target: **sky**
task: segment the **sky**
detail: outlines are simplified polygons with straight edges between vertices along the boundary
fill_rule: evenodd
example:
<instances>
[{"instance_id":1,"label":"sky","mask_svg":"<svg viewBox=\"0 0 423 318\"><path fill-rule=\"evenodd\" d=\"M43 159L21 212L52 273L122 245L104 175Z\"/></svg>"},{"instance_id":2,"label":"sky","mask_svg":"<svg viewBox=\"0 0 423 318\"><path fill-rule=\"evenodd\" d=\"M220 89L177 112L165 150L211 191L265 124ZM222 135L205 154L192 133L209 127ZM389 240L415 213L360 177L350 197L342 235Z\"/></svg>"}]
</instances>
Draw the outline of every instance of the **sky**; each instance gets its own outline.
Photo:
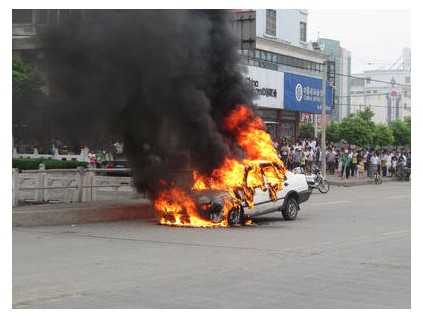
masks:
<instances>
[{"instance_id":1,"label":"sky","mask_svg":"<svg viewBox=\"0 0 423 318\"><path fill-rule=\"evenodd\" d=\"M411 10L403 9L357 9L326 9L322 10L318 9L309 9L308 21L308 40L315 40L319 37L323 38L327 38L340 41L341 46L351 52L352 64L352 73L359 73L364 70L387 69L401 57L403 48L411 48Z\"/></svg>"}]
</instances>

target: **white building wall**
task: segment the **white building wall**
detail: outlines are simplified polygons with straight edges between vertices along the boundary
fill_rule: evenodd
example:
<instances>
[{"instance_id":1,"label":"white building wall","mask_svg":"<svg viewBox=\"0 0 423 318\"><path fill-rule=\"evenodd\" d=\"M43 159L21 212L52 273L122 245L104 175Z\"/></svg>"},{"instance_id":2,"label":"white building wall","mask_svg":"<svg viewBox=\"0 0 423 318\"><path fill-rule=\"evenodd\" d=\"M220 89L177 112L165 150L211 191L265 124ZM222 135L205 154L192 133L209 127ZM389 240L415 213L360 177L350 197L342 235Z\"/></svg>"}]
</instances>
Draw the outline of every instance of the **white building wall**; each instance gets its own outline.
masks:
<instances>
[{"instance_id":1,"label":"white building wall","mask_svg":"<svg viewBox=\"0 0 423 318\"><path fill-rule=\"evenodd\" d=\"M394 104L391 108L391 120L399 119L402 120L407 116L411 116L411 86L397 85L398 84L406 84L406 78L410 78L410 71L394 70L378 70L374 71L367 71L363 74L355 75L354 76L370 79L368 81L364 80L364 85L362 86L352 88L351 109L352 113L362 110L367 106L374 112L373 122L387 124L389 118L388 97L394 89L396 95L400 97L398 105L399 112L397 117L395 99L391 99L391 105ZM392 86L390 83L393 77L396 85Z\"/></svg>"},{"instance_id":2,"label":"white building wall","mask_svg":"<svg viewBox=\"0 0 423 318\"><path fill-rule=\"evenodd\" d=\"M292 45L304 47L305 43L300 41L300 22L303 22L307 24L308 16L307 10L291 9L276 9L276 38L287 42ZM257 9L256 12L256 36L262 37L266 37L266 9Z\"/></svg>"},{"instance_id":3,"label":"white building wall","mask_svg":"<svg viewBox=\"0 0 423 318\"><path fill-rule=\"evenodd\" d=\"M351 93L350 91L349 84L350 79L348 75L350 75L350 65L349 61L350 61L351 54L348 50L341 48L341 55L339 63L340 63L340 72L341 76L338 77L340 82L337 86L340 91L339 98L339 119L341 120L347 116L350 111L349 106L349 97Z\"/></svg>"}]
</instances>

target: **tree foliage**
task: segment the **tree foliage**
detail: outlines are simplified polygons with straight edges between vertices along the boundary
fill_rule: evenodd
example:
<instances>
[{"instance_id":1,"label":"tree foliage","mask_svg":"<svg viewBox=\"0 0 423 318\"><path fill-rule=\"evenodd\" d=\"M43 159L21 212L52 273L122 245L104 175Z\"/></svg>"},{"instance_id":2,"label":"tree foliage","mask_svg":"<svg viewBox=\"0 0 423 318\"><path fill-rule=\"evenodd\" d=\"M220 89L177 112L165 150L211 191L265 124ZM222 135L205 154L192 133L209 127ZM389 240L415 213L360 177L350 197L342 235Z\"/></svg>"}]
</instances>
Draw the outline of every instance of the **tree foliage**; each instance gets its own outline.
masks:
<instances>
[{"instance_id":1,"label":"tree foliage","mask_svg":"<svg viewBox=\"0 0 423 318\"><path fill-rule=\"evenodd\" d=\"M339 129L340 123L336 121L330 121L329 125L326 128L326 138L328 142L336 142L341 140L340 130Z\"/></svg>"},{"instance_id":2,"label":"tree foliage","mask_svg":"<svg viewBox=\"0 0 423 318\"><path fill-rule=\"evenodd\" d=\"M340 124L339 129L340 134L343 140L350 144L354 144L362 147L366 147L372 145L373 130L371 125L366 121L362 118L356 114L350 114L344 118Z\"/></svg>"},{"instance_id":3,"label":"tree foliage","mask_svg":"<svg viewBox=\"0 0 423 318\"><path fill-rule=\"evenodd\" d=\"M44 82L40 75L29 65L24 63L19 58L13 58L12 63L12 119L13 127L17 129L20 127L33 128L42 124L41 117L42 119L44 109L46 105L47 98L42 89Z\"/></svg>"},{"instance_id":4,"label":"tree foliage","mask_svg":"<svg viewBox=\"0 0 423 318\"><path fill-rule=\"evenodd\" d=\"M314 137L314 134L315 128L314 124L310 122L306 122L301 124L299 130L299 137L302 138L310 138Z\"/></svg>"},{"instance_id":5,"label":"tree foliage","mask_svg":"<svg viewBox=\"0 0 423 318\"><path fill-rule=\"evenodd\" d=\"M406 122L399 120L392 121L390 124L390 127L392 130L394 138L394 144L397 146L410 146L411 142L411 119L406 121L410 124L407 124Z\"/></svg>"},{"instance_id":6,"label":"tree foliage","mask_svg":"<svg viewBox=\"0 0 423 318\"><path fill-rule=\"evenodd\" d=\"M374 113L370 108L366 108L365 110L348 115L340 122L331 121L326 129L326 134L328 142L337 142L342 141L362 147L366 147L371 146L375 147L379 146L382 147L391 145L402 146L409 146L411 143L411 117L405 117L404 121L398 120L391 122L389 125L385 124L375 124L372 120Z\"/></svg>"},{"instance_id":7,"label":"tree foliage","mask_svg":"<svg viewBox=\"0 0 423 318\"><path fill-rule=\"evenodd\" d=\"M375 147L378 146L384 146L393 145L394 143L394 137L393 132L388 125L382 124L378 124L374 126L373 135L373 144Z\"/></svg>"},{"instance_id":8,"label":"tree foliage","mask_svg":"<svg viewBox=\"0 0 423 318\"><path fill-rule=\"evenodd\" d=\"M361 118L367 123L372 126L374 125L374 122L372 121L373 115L374 117L374 112L372 111L370 107L366 107L363 111L360 111L356 113L357 116Z\"/></svg>"}]
</instances>

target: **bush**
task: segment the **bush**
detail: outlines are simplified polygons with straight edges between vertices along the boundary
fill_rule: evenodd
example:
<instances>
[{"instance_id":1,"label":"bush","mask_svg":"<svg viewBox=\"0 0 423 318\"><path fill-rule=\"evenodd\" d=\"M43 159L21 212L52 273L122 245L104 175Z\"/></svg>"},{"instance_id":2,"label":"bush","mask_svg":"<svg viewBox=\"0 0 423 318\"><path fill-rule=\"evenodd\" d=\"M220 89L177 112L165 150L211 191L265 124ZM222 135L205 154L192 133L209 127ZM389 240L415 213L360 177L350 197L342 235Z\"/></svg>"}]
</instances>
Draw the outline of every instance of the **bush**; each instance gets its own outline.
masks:
<instances>
[{"instance_id":1,"label":"bush","mask_svg":"<svg viewBox=\"0 0 423 318\"><path fill-rule=\"evenodd\" d=\"M47 159L39 158L35 159L25 158L20 158L16 159L12 159L12 168L16 168L20 170L35 170L39 169L40 162L45 165L45 169L74 169L80 166L83 167L87 167L88 163L87 162L73 161L75 160L69 161L58 160L52 159Z\"/></svg>"}]
</instances>

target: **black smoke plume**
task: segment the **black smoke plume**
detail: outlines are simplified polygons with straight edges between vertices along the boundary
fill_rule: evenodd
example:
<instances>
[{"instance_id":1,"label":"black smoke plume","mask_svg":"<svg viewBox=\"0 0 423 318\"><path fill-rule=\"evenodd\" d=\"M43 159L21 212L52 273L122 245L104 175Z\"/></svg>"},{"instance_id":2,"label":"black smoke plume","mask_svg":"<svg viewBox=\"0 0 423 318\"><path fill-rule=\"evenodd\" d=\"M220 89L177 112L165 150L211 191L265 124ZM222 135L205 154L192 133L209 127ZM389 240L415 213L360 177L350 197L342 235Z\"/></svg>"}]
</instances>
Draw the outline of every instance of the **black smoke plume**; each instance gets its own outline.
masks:
<instances>
[{"instance_id":1,"label":"black smoke plume","mask_svg":"<svg viewBox=\"0 0 423 318\"><path fill-rule=\"evenodd\" d=\"M85 10L71 16L67 21L49 28L44 37L45 54L50 68L49 76L56 102L56 113L61 116L60 127L74 140L84 140L89 143L110 136L122 139L125 151L134 171L135 185L140 189L146 187L154 189L159 179L167 179L170 175L169 168L178 169L186 165L186 161L179 158L189 158L191 166L203 173L208 173L221 164L225 156L234 153L231 137L225 134L219 125L223 117L240 104L252 105L253 93L242 75L234 37L230 32L229 13L221 10Z\"/></svg>"}]
</instances>

